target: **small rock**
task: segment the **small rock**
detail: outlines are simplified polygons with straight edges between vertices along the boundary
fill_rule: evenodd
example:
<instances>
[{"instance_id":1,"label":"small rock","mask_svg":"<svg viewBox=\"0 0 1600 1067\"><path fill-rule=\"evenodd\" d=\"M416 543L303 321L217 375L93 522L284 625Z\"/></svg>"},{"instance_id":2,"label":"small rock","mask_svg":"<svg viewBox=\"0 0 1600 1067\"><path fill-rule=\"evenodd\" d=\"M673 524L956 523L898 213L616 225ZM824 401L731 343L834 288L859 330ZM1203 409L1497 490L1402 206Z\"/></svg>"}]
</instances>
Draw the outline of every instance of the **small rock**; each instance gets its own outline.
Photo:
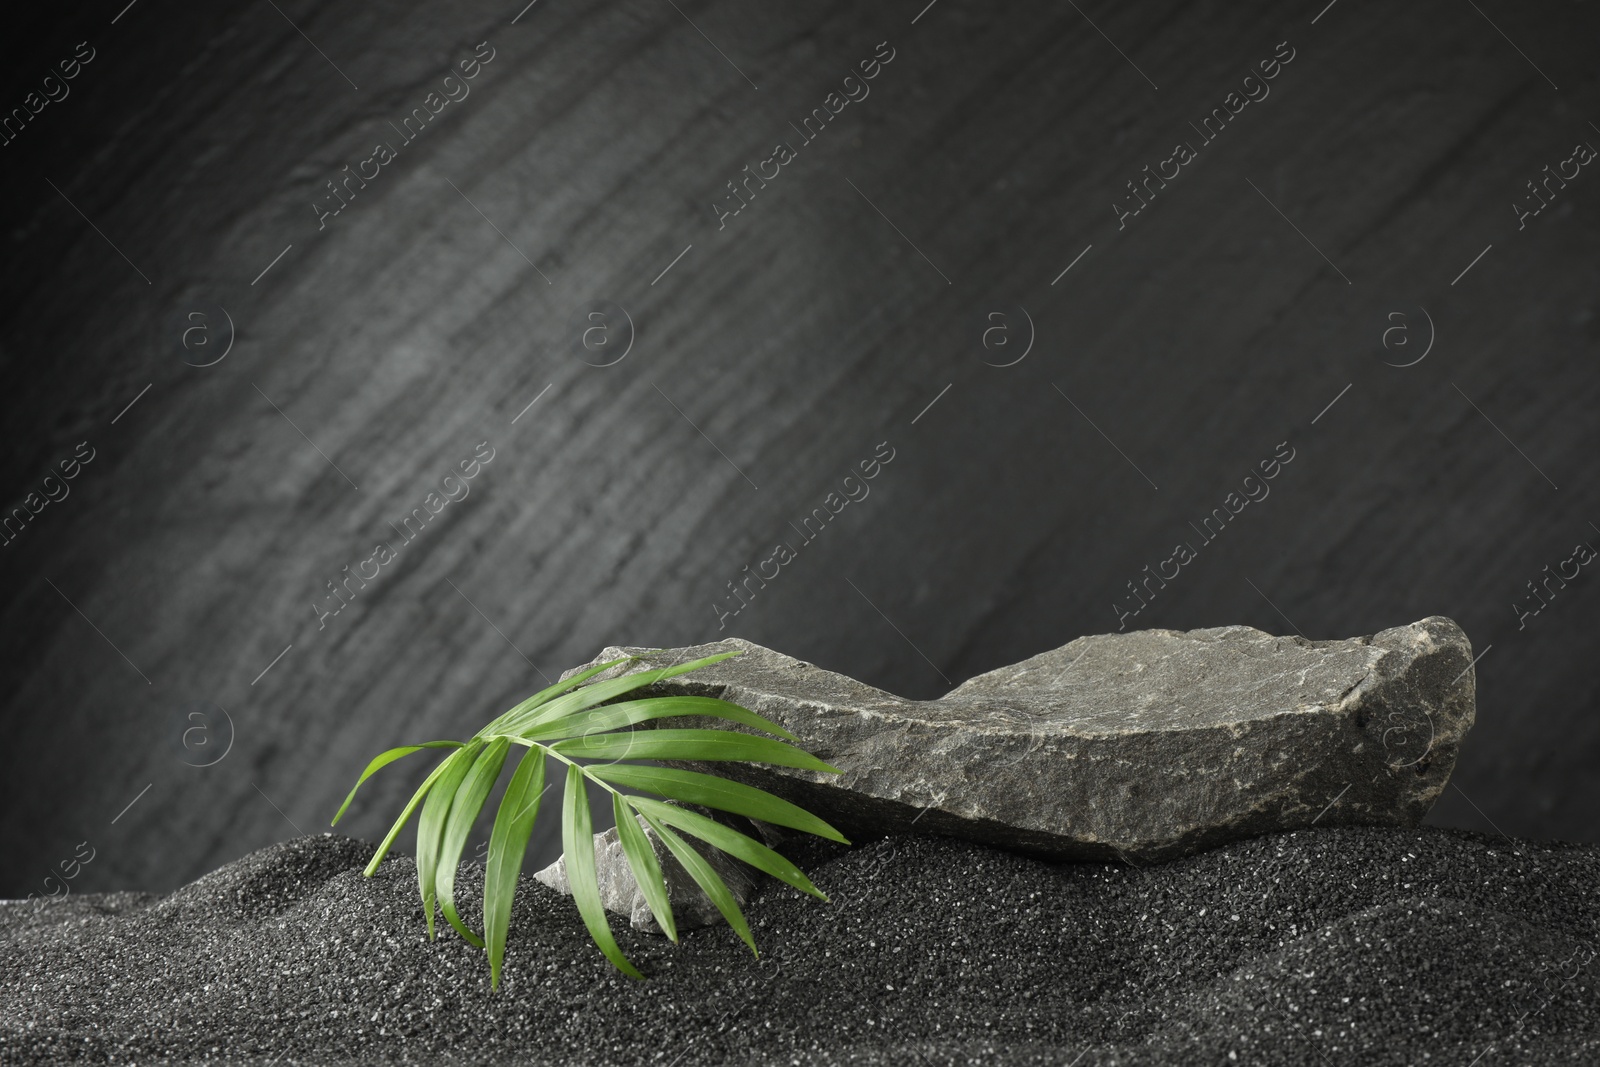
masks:
<instances>
[{"instance_id":1,"label":"small rock","mask_svg":"<svg viewBox=\"0 0 1600 1067\"><path fill-rule=\"evenodd\" d=\"M1367 637L1314 641L1235 626L1189 631L1154 630L1083 637L1055 650L971 679L936 701L904 699L744 640L731 639L680 650L607 648L595 662L638 654L630 672L736 649L745 654L629 695L693 694L721 697L763 715L796 734L802 746L843 771L838 775L731 762L682 765L755 785L808 808L854 838L909 832L937 833L1058 858L1160 861L1262 833L1318 825L1416 825L1443 790L1476 709L1471 644L1455 622L1436 616ZM739 727L713 720L674 719L662 725Z\"/></svg>"}]
</instances>

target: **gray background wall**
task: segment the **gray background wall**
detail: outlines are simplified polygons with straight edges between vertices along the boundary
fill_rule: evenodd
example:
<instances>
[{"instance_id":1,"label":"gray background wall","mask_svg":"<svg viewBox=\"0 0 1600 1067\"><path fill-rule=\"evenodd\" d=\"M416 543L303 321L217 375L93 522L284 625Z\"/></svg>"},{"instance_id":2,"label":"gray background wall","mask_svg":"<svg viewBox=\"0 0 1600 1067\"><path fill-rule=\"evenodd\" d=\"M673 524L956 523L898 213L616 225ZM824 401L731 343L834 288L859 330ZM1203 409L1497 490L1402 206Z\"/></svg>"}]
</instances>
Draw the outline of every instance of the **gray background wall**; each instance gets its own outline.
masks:
<instances>
[{"instance_id":1,"label":"gray background wall","mask_svg":"<svg viewBox=\"0 0 1600 1067\"><path fill-rule=\"evenodd\" d=\"M1600 523L1593 478L1599 180L1589 166L1521 229L1511 204L1580 142L1599 143L1593 4L1424 3L892 4L576 3L321 5L110 1L65 14L13 16L2 104L16 107L84 39L96 56L0 153L5 183L0 386L7 417L0 482L11 507L85 441L95 458L1 553L0 895L24 896L84 839L97 849L74 888L168 888L296 830L320 831L367 756L393 743L468 734L491 715L610 642L677 646L735 633L909 696L932 697L973 674L1118 624L1114 601L1285 440L1296 458L1130 625L1187 628L1239 622L1321 638L1366 633L1438 612L1460 620L1479 650L1479 721L1432 822L1591 841L1600 788L1592 581L1585 573L1521 627L1512 604ZM485 40L495 58L324 230L311 204ZM320 625L314 603L483 441L495 459L349 606ZM895 58L725 229L711 206L884 40ZM719 634L716 602L884 441L893 462ZM1294 60L1207 146L1192 128L1285 40ZM1120 230L1113 202L1183 139L1201 154ZM376 780L343 830L377 836L421 772L420 766ZM609 301L632 319L632 350L582 348L584 316Z\"/></svg>"}]
</instances>

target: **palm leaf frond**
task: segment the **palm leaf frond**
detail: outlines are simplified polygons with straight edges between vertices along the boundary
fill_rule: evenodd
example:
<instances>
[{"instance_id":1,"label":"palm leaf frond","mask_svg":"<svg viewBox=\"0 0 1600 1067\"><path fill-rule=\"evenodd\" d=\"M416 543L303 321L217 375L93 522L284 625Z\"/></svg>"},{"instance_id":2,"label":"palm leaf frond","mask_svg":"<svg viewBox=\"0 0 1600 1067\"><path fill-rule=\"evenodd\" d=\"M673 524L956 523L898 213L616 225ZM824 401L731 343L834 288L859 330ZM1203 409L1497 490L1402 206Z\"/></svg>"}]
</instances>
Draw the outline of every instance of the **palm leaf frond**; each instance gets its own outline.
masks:
<instances>
[{"instance_id":1,"label":"palm leaf frond","mask_svg":"<svg viewBox=\"0 0 1600 1067\"><path fill-rule=\"evenodd\" d=\"M633 977L643 977L613 937L601 896L587 783L610 792L618 843L640 893L662 931L674 942L679 937L661 856L671 855L753 951L757 949L735 896L706 857L684 838L684 834L806 893L827 899L792 862L754 838L682 805L697 805L844 842L844 836L822 819L763 790L709 774L625 760L696 762L741 761L832 774L837 769L791 743L800 740L781 726L735 703L710 697L670 696L620 699L643 688L738 655L730 652L596 682L595 676L636 660L627 657L595 665L544 689L502 713L466 742L438 741L390 749L369 762L334 821L344 814L362 783L392 762L427 748L452 748L417 789L383 840L365 873L371 876L420 805L416 853L418 887L431 939L436 907L464 939L487 952L494 988L502 975L516 885L546 788L546 762L553 759L565 767L561 825L565 864L574 904L592 940L616 968ZM526 749L503 794L489 835L481 937L462 920L455 905L455 878L463 851L514 746ZM728 728L633 728L673 717L720 720L772 735L767 737ZM618 787L654 794L663 800L623 794Z\"/></svg>"},{"instance_id":2,"label":"palm leaf frond","mask_svg":"<svg viewBox=\"0 0 1600 1067\"><path fill-rule=\"evenodd\" d=\"M523 740L545 740L603 732L662 718L675 717L704 717L719 718L760 729L789 741L799 740L779 725L731 702L707 697L659 697L612 704L530 726L516 733Z\"/></svg>"},{"instance_id":3,"label":"palm leaf frond","mask_svg":"<svg viewBox=\"0 0 1600 1067\"><path fill-rule=\"evenodd\" d=\"M416 863L420 890L430 940L434 937L434 925L438 867L442 851L444 827L451 807L483 744L481 740L476 739L451 754L442 765L444 771L424 802L418 826Z\"/></svg>"},{"instance_id":4,"label":"palm leaf frond","mask_svg":"<svg viewBox=\"0 0 1600 1067\"><path fill-rule=\"evenodd\" d=\"M396 760L427 748L461 748L463 743L456 741L445 740L421 743L417 745L397 747L384 752L370 761L332 820L330 825L336 825L349 807L361 785L376 772Z\"/></svg>"},{"instance_id":5,"label":"palm leaf frond","mask_svg":"<svg viewBox=\"0 0 1600 1067\"><path fill-rule=\"evenodd\" d=\"M387 833L364 872L365 876L371 877L375 872L400 832L446 770L449 763L448 759L436 767L418 788Z\"/></svg>"},{"instance_id":6,"label":"palm leaf frond","mask_svg":"<svg viewBox=\"0 0 1600 1067\"><path fill-rule=\"evenodd\" d=\"M659 838L717 908L727 922L755 954L759 953L747 924L730 890L708 861L679 836L660 822L646 815L647 822Z\"/></svg>"},{"instance_id":7,"label":"palm leaf frond","mask_svg":"<svg viewBox=\"0 0 1600 1067\"><path fill-rule=\"evenodd\" d=\"M842 834L821 819L799 807L754 787L712 775L674 768L618 763L592 768L593 776L608 783L654 793L687 803L696 804L802 831L843 843L848 843Z\"/></svg>"},{"instance_id":8,"label":"palm leaf frond","mask_svg":"<svg viewBox=\"0 0 1600 1067\"><path fill-rule=\"evenodd\" d=\"M578 765L569 763L567 767L563 817L563 845L567 876L573 900L592 939L614 965L632 977L644 977L625 956L612 935L601 898L596 869L590 808L584 783L586 775Z\"/></svg>"},{"instance_id":9,"label":"palm leaf frond","mask_svg":"<svg viewBox=\"0 0 1600 1067\"><path fill-rule=\"evenodd\" d=\"M503 724L546 704L556 696L575 688L600 673L628 662L627 657L595 665L571 677L559 681L527 698L494 720L478 733L503 732Z\"/></svg>"},{"instance_id":10,"label":"palm leaf frond","mask_svg":"<svg viewBox=\"0 0 1600 1067\"><path fill-rule=\"evenodd\" d=\"M630 801L640 811L655 821L673 826L754 867L811 895L827 901L826 896L812 884L796 866L773 849L717 821L685 808L637 796Z\"/></svg>"},{"instance_id":11,"label":"palm leaf frond","mask_svg":"<svg viewBox=\"0 0 1600 1067\"><path fill-rule=\"evenodd\" d=\"M502 726L508 733L518 728L552 720L593 706L646 686L731 658L739 653L731 651L666 668L642 672L588 685L508 718Z\"/></svg>"},{"instance_id":12,"label":"palm leaf frond","mask_svg":"<svg viewBox=\"0 0 1600 1067\"><path fill-rule=\"evenodd\" d=\"M510 743L502 737L489 742L477 757L463 781L453 801L442 835L435 880L440 910L455 929L469 942L480 948L485 947L484 941L463 923L457 913L454 902L454 879L461 855L472 827L479 815L491 789L500 774Z\"/></svg>"},{"instance_id":13,"label":"palm leaf frond","mask_svg":"<svg viewBox=\"0 0 1600 1067\"><path fill-rule=\"evenodd\" d=\"M613 793L613 810L618 839L635 880L656 922L666 936L675 943L678 939L676 925L665 881L656 854L636 820L635 809L636 799L632 800L619 793Z\"/></svg>"},{"instance_id":14,"label":"palm leaf frond","mask_svg":"<svg viewBox=\"0 0 1600 1067\"><path fill-rule=\"evenodd\" d=\"M508 934L511 907L529 839L537 817L544 787L546 754L535 747L524 754L505 791L492 829L485 876L484 913L485 938L491 965L491 985L497 988Z\"/></svg>"},{"instance_id":15,"label":"palm leaf frond","mask_svg":"<svg viewBox=\"0 0 1600 1067\"><path fill-rule=\"evenodd\" d=\"M749 761L838 774L838 769L786 743L732 731L704 729L655 729L641 732L589 734L560 741L551 746L553 750L569 757L602 760L638 759L645 760Z\"/></svg>"}]
</instances>

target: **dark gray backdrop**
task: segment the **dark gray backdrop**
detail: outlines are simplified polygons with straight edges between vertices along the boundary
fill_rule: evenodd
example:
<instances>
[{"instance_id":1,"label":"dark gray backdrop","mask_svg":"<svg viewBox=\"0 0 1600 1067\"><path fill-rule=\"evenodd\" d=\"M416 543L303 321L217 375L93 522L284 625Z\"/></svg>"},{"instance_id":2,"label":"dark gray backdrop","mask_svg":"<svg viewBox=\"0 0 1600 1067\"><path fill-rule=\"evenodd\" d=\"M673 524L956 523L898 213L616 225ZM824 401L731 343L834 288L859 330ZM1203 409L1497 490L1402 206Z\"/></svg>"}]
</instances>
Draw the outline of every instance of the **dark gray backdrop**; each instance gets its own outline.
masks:
<instances>
[{"instance_id":1,"label":"dark gray backdrop","mask_svg":"<svg viewBox=\"0 0 1600 1067\"><path fill-rule=\"evenodd\" d=\"M1130 581L1161 560L1285 441L1295 458L1129 625L1187 628L1240 622L1315 638L1365 633L1439 612L1461 621L1479 652L1479 719L1434 822L1591 841L1600 788L1592 580L1582 574L1519 623L1527 585L1600 536L1592 473L1600 178L1572 158L1579 142L1599 145L1594 5L1470 3L832 4L581 2L343 5L110 1L68 14L12 15L3 107L40 106L0 149L4 177L3 484L8 508L57 494L0 553L4 600L0 895L24 896L84 840L96 850L72 888L169 888L272 840L321 830L367 756L394 743L468 734L491 715L608 643L681 645L735 633L913 697L1117 623ZM885 442L894 459L721 631L717 603ZM484 441L495 456L412 543L394 527ZM373 784L343 830L376 837L422 771L402 765ZM491 58L409 144L396 128L481 41ZM794 128L881 45L894 56L809 144ZM396 154L322 230L314 204L382 141ZM1208 143L1197 129L1262 60L1294 56ZM796 156L734 217L726 184L784 140ZM336 617L326 588L382 541L399 553ZM1199 150L1135 217L1127 186L1184 141ZM1579 170L1536 216L1526 183L1548 167ZM70 81L43 81L83 40L94 53ZM68 483L44 481L83 441L94 456Z\"/></svg>"}]
</instances>

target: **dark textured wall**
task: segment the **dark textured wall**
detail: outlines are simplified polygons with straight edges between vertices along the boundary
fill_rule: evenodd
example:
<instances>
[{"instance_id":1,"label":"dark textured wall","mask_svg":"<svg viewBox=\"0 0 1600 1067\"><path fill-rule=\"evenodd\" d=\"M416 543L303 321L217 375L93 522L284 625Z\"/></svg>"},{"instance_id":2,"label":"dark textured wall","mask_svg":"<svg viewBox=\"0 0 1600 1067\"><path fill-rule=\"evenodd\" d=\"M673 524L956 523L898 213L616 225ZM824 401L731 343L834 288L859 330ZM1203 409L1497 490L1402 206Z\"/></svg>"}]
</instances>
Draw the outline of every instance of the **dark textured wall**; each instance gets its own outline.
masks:
<instances>
[{"instance_id":1,"label":"dark textured wall","mask_svg":"<svg viewBox=\"0 0 1600 1067\"><path fill-rule=\"evenodd\" d=\"M1599 143L1594 5L1294 3L780 5L542 0L536 4L213 5L114 0L67 14L15 16L0 105L19 108L82 40L94 57L4 145L3 486L8 508L56 494L0 551L5 643L0 720L0 895L23 896L85 839L97 850L73 886L168 888L273 839L322 828L368 754L393 743L463 734L605 643L681 645L735 633L913 697L1119 622L1132 580L1187 540L1198 553L1127 625L1187 628L1239 622L1320 638L1365 633L1439 612L1460 620L1479 650L1479 721L1434 821L1519 834L1591 839L1600 786L1594 639L1600 600L1583 572L1533 615L1527 585L1600 538L1593 478L1599 177L1574 146ZM478 44L489 59L409 144L396 128ZM794 128L875 51L893 57L809 144ZM395 528L450 473L480 450L494 456L412 541ZM1195 526L1280 449L1294 458L1207 544ZM344 829L379 834L421 767L376 780ZM877 452L893 457L808 544L795 528ZM1274 54L1293 58L1207 143L1200 121ZM799 551L736 617L727 588L783 541ZM795 154L737 215L726 184L782 142ZM338 615L326 586L383 542L396 554ZM335 216L327 184L383 142L395 153ZM1578 171L1537 215L1526 184L1547 166ZM1179 171L1135 216L1127 185L1148 167ZM44 482L80 445L91 458L70 482ZM1184 141L1198 158L1164 165Z\"/></svg>"}]
</instances>

